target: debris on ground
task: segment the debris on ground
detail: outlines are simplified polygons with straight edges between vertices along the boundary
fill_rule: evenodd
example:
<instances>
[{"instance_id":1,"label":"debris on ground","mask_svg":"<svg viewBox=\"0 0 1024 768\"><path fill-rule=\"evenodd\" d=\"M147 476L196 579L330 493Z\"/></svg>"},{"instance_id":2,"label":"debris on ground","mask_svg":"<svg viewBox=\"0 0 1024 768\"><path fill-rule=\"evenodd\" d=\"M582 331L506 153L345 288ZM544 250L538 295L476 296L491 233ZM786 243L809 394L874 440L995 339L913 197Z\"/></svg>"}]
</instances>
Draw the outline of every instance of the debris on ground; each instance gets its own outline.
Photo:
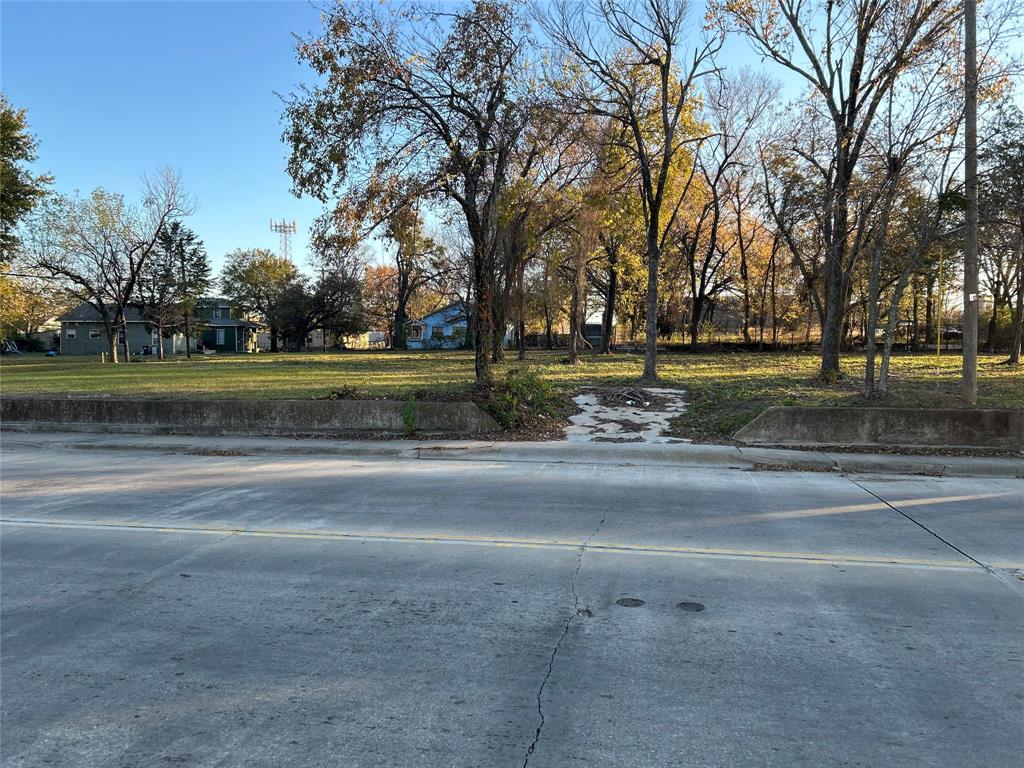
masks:
<instances>
[{"instance_id":1,"label":"debris on ground","mask_svg":"<svg viewBox=\"0 0 1024 768\"><path fill-rule=\"evenodd\" d=\"M609 389L593 389L577 395L573 400L580 410L568 420L572 423L564 429L565 437L572 442L639 442L650 443L681 442L678 438L665 435L671 419L686 410L685 391L666 388L646 388L626 386Z\"/></svg>"}]
</instances>

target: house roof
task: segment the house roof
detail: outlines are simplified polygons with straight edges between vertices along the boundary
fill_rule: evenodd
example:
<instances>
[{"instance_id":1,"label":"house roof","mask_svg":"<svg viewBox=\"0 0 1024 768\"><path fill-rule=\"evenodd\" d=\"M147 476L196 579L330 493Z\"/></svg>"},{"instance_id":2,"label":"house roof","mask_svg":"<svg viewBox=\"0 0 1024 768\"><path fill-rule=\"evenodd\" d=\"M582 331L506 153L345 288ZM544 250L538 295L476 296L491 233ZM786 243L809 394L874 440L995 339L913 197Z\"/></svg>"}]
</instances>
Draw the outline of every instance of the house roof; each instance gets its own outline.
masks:
<instances>
[{"instance_id":1,"label":"house roof","mask_svg":"<svg viewBox=\"0 0 1024 768\"><path fill-rule=\"evenodd\" d=\"M444 306L422 316L423 317L412 319L406 323L422 323L430 318L440 315L444 317L447 321L458 319L467 319L467 314L465 306L463 302L457 301ZM456 309L461 317L451 315L452 309Z\"/></svg>"},{"instance_id":2,"label":"house roof","mask_svg":"<svg viewBox=\"0 0 1024 768\"><path fill-rule=\"evenodd\" d=\"M73 309L56 318L62 323L71 322L103 322L102 314L89 304L83 303ZM125 319L129 322L146 322L141 310L137 305L130 305L125 308ZM108 315L112 321L115 314L112 309L108 309Z\"/></svg>"},{"instance_id":3,"label":"house roof","mask_svg":"<svg viewBox=\"0 0 1024 768\"><path fill-rule=\"evenodd\" d=\"M56 319L63 323L102 323L102 316L95 308L88 304L83 303ZM262 327L261 324L246 320L225 318L209 319L193 319L195 326L222 327L248 327L255 328ZM125 310L126 321L132 323L145 323L150 322L144 315L141 308L136 305L129 305ZM112 321L114 318L114 314L111 309L109 313Z\"/></svg>"}]
</instances>

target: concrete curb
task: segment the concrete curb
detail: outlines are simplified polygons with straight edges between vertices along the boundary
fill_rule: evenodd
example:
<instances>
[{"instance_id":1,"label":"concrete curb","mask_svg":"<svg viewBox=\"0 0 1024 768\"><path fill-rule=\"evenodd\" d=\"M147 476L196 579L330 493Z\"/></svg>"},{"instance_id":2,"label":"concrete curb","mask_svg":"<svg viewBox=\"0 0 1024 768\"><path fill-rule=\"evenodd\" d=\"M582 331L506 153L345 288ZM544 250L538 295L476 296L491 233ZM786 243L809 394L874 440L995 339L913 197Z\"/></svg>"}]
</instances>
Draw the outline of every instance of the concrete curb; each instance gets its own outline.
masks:
<instances>
[{"instance_id":1,"label":"concrete curb","mask_svg":"<svg viewBox=\"0 0 1024 768\"><path fill-rule=\"evenodd\" d=\"M316 434L326 437L347 433L352 434L378 433L384 436L400 436L411 430L424 434L470 436L495 433L500 429L495 420L475 403L467 401L325 400L175 400L132 398L65 398L7 397L0 400L0 417L5 425L42 429L93 430L122 433L257 436Z\"/></svg>"},{"instance_id":2,"label":"concrete curb","mask_svg":"<svg viewBox=\"0 0 1024 768\"><path fill-rule=\"evenodd\" d=\"M148 451L218 456L326 456L355 459L434 460L486 462L514 462L691 467L756 471L815 471L960 477L995 477L1024 478L1024 458L919 456L843 453L685 443L667 444L589 444L558 442L503 442L460 440L421 441L405 440L358 440L300 439L280 437L244 437L124 434L103 436L93 433L20 430L5 424L2 440L3 447L52 448L109 451Z\"/></svg>"},{"instance_id":3,"label":"concrete curb","mask_svg":"<svg viewBox=\"0 0 1024 768\"><path fill-rule=\"evenodd\" d=\"M773 447L817 446L839 448L844 446L871 447L899 446L913 450L936 448L968 449L972 448L1018 450L1024 448L1024 411L1004 409L967 409L867 407L820 407L774 406L766 409L736 433L734 438L741 443L754 446Z\"/></svg>"}]
</instances>

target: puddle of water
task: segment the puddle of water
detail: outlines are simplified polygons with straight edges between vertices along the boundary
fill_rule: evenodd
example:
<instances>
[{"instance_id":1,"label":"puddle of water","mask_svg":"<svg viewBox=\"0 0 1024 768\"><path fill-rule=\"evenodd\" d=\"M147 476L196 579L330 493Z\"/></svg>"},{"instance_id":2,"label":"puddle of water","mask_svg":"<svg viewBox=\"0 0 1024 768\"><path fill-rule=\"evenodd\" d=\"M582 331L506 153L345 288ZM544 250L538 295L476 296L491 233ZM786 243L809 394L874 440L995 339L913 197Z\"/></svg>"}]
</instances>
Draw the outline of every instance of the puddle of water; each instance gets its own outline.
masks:
<instances>
[{"instance_id":1,"label":"puddle of water","mask_svg":"<svg viewBox=\"0 0 1024 768\"><path fill-rule=\"evenodd\" d=\"M691 441L662 435L662 431L668 427L670 419L686 411L685 391L658 387L650 387L643 390L657 397L662 404L660 409L645 409L639 404L635 407L601 405L595 392L584 392L573 399L581 411L570 418L570 424L564 430L568 441L580 443L595 442L664 443Z\"/></svg>"}]
</instances>

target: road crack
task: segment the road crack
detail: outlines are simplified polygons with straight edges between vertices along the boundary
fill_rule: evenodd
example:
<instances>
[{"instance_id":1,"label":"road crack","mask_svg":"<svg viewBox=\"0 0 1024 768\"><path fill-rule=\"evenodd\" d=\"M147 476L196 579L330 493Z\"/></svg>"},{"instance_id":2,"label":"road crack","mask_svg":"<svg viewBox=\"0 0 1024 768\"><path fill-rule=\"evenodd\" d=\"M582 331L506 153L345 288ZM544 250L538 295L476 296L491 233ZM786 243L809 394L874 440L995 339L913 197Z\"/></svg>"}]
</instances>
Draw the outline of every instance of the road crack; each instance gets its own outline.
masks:
<instances>
[{"instance_id":1,"label":"road crack","mask_svg":"<svg viewBox=\"0 0 1024 768\"><path fill-rule=\"evenodd\" d=\"M579 546L576 566L570 581L570 585L573 602L573 610L564 623L561 633L550 654L545 674L538 689L536 697L537 712L539 720L534 737L527 749L522 764L523 768L527 768L530 758L535 750L540 739L545 723L545 717L543 709L543 692L552 675L555 661L561 646L567 635L572 624L578 617L592 615L588 607L580 608L579 596L576 590L576 583L581 570L584 554L591 541L597 534L607 519L603 517L594 530Z\"/></svg>"},{"instance_id":2,"label":"road crack","mask_svg":"<svg viewBox=\"0 0 1024 768\"><path fill-rule=\"evenodd\" d=\"M1014 583L1011 576L1007 577L998 569L980 560L954 544L906 512L847 475L847 479L856 486L870 495L883 504L950 548L975 564L998 581L1008 587L1020 597L1024 598L1024 592Z\"/></svg>"}]
</instances>

